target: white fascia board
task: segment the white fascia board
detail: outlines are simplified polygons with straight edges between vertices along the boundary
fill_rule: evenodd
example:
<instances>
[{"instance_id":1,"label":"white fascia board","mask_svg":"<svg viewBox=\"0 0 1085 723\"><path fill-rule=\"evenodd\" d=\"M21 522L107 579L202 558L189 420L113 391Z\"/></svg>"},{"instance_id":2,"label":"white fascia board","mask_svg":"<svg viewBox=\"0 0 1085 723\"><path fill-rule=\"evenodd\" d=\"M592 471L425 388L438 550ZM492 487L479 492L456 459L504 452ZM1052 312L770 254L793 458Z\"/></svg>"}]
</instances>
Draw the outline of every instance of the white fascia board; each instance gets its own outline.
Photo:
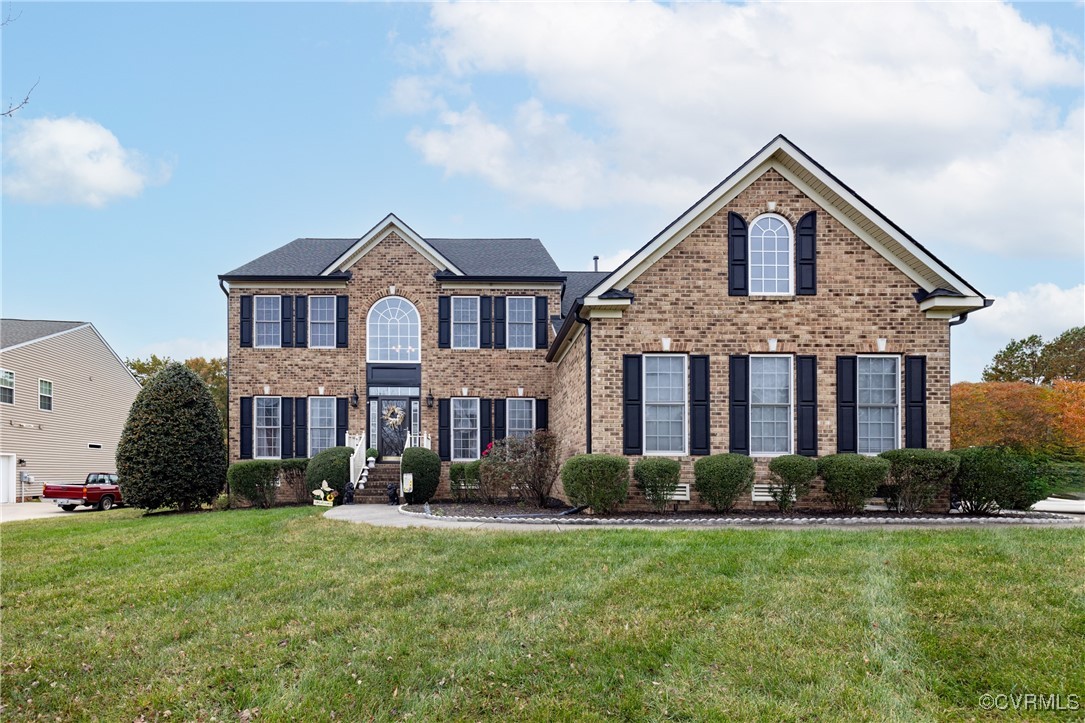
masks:
<instances>
[{"instance_id":1,"label":"white fascia board","mask_svg":"<svg viewBox=\"0 0 1085 723\"><path fill-rule=\"evenodd\" d=\"M940 319L953 317L966 312L984 308L984 299L977 296L967 297L935 297L925 299L919 303L920 311L925 312L928 318Z\"/></svg>"},{"instance_id":2,"label":"white fascia board","mask_svg":"<svg viewBox=\"0 0 1085 723\"><path fill-rule=\"evenodd\" d=\"M561 282L548 283L508 282L462 281L439 279L440 288L455 289L512 290L516 291L541 289L550 290L559 290L563 287Z\"/></svg>"},{"instance_id":3,"label":"white fascia board","mask_svg":"<svg viewBox=\"0 0 1085 723\"><path fill-rule=\"evenodd\" d=\"M347 288L347 280L339 277L323 280L316 278L302 282L261 282L257 281L249 282L232 282L227 285L230 290L263 289L298 289L313 288L318 289Z\"/></svg>"},{"instance_id":4,"label":"white fascia board","mask_svg":"<svg viewBox=\"0 0 1085 723\"><path fill-rule=\"evenodd\" d=\"M448 270L458 275L463 275L463 272L442 255L394 214L389 214L327 267L320 275L326 275L347 269L393 232L395 232L439 270Z\"/></svg>"},{"instance_id":5,"label":"white fascia board","mask_svg":"<svg viewBox=\"0 0 1085 723\"><path fill-rule=\"evenodd\" d=\"M584 326L578 323L575 328L563 341L558 353L554 359L554 363L560 365L565 357L572 348L574 344L584 332Z\"/></svg>"}]
</instances>

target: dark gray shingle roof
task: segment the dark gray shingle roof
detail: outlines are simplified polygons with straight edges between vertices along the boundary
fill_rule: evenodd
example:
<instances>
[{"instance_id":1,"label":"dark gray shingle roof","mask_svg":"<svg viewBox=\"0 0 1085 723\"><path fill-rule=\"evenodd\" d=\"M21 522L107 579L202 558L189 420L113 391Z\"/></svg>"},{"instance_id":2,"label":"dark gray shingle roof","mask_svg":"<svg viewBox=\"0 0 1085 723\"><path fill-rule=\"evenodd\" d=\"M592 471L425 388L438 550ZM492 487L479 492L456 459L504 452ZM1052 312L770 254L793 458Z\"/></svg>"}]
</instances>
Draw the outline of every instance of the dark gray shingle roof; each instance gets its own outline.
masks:
<instances>
[{"instance_id":1,"label":"dark gray shingle roof","mask_svg":"<svg viewBox=\"0 0 1085 723\"><path fill-rule=\"evenodd\" d=\"M539 277L557 277L563 275L539 239L522 238L500 239L469 239L427 238L426 242L468 276L492 276L499 277L516 276Z\"/></svg>"},{"instance_id":2,"label":"dark gray shingle roof","mask_svg":"<svg viewBox=\"0 0 1085 723\"><path fill-rule=\"evenodd\" d=\"M229 272L223 276L257 276L261 277L276 276L317 276L344 252L355 243L358 239L324 239L302 238L295 240Z\"/></svg>"},{"instance_id":3,"label":"dark gray shingle roof","mask_svg":"<svg viewBox=\"0 0 1085 723\"><path fill-rule=\"evenodd\" d=\"M7 348L72 329L86 324L88 322L73 321L28 320L15 319L0 319L0 348Z\"/></svg>"},{"instance_id":4,"label":"dark gray shingle roof","mask_svg":"<svg viewBox=\"0 0 1085 723\"><path fill-rule=\"evenodd\" d=\"M562 318L567 316L575 299L585 294L610 274L610 272L582 271L566 271L561 273L567 277L561 305Z\"/></svg>"}]
</instances>

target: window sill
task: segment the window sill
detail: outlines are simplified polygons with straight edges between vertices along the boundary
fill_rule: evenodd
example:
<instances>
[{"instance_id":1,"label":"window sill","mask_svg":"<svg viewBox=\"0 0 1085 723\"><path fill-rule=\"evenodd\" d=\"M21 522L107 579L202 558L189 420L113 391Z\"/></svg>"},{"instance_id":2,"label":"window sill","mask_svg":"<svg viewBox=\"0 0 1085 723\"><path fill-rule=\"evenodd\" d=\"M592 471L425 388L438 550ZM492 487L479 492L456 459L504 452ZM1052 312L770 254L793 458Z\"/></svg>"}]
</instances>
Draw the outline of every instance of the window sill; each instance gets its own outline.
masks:
<instances>
[{"instance_id":1,"label":"window sill","mask_svg":"<svg viewBox=\"0 0 1085 723\"><path fill-rule=\"evenodd\" d=\"M761 301L792 301L797 300L797 295L792 293L784 294L773 294L761 293L757 294L751 293L746 297L752 300Z\"/></svg>"}]
</instances>

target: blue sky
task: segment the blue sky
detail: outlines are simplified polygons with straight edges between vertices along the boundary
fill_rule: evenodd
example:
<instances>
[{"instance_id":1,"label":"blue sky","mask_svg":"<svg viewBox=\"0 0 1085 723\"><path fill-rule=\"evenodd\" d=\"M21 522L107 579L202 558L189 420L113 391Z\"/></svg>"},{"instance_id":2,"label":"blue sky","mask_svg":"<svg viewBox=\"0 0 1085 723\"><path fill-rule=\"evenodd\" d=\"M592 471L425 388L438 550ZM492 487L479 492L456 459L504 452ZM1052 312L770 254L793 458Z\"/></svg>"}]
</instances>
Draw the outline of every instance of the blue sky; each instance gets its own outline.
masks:
<instances>
[{"instance_id":1,"label":"blue sky","mask_svg":"<svg viewBox=\"0 0 1085 723\"><path fill-rule=\"evenodd\" d=\"M1085 14L1081 2L1044 4L511 5L4 3L2 91L5 107L38 81L29 105L3 121L2 314L7 317L90 320L122 356L223 354L226 310L216 276L299 236L358 236L391 211L425 236L539 236L563 269L587 269L596 253L608 268L648 239L778 132L786 134L997 303L953 331L954 380L977 380L984 363L1013 336L1052 334L1085 322L1085 127L1083 121Z\"/></svg>"}]
</instances>

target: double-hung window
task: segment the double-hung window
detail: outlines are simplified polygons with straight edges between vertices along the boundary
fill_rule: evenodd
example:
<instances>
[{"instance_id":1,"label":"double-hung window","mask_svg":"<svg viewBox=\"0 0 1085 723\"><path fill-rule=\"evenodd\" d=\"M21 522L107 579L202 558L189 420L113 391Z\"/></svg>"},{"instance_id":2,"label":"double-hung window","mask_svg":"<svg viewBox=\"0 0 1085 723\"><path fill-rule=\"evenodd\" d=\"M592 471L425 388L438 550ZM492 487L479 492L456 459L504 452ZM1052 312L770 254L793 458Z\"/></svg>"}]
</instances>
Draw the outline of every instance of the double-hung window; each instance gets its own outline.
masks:
<instances>
[{"instance_id":1,"label":"double-hung window","mask_svg":"<svg viewBox=\"0 0 1085 723\"><path fill-rule=\"evenodd\" d=\"M790 356L750 356L750 455L777 455L790 453L792 442L792 373Z\"/></svg>"},{"instance_id":2,"label":"double-hung window","mask_svg":"<svg viewBox=\"0 0 1085 723\"><path fill-rule=\"evenodd\" d=\"M336 344L336 319L335 296L310 296L308 312L309 330L309 348L334 348Z\"/></svg>"},{"instance_id":3,"label":"double-hung window","mask_svg":"<svg viewBox=\"0 0 1085 723\"><path fill-rule=\"evenodd\" d=\"M39 410L50 411L53 409L53 384L50 380L39 379Z\"/></svg>"},{"instance_id":4,"label":"double-hung window","mask_svg":"<svg viewBox=\"0 0 1085 723\"><path fill-rule=\"evenodd\" d=\"M255 296L255 347L281 347L281 301L279 296Z\"/></svg>"},{"instance_id":5,"label":"double-hung window","mask_svg":"<svg viewBox=\"0 0 1085 723\"><path fill-rule=\"evenodd\" d=\"M857 386L858 452L862 454L876 454L899 447L899 358L891 356L873 356L857 358Z\"/></svg>"},{"instance_id":6,"label":"double-hung window","mask_svg":"<svg viewBox=\"0 0 1085 723\"><path fill-rule=\"evenodd\" d=\"M647 355L643 356L644 376L644 454L685 455L687 448L688 391L687 356L670 354L672 355Z\"/></svg>"},{"instance_id":7,"label":"double-hung window","mask_svg":"<svg viewBox=\"0 0 1085 723\"><path fill-rule=\"evenodd\" d=\"M793 267L792 256L793 243L791 226L781 217L773 214L759 216L751 225L749 231L749 260L750 294L787 295L793 293L792 286Z\"/></svg>"},{"instance_id":8,"label":"double-hung window","mask_svg":"<svg viewBox=\"0 0 1085 723\"><path fill-rule=\"evenodd\" d=\"M508 437L526 437L532 435L535 430L535 400L531 398L508 398L506 402L506 433Z\"/></svg>"},{"instance_id":9,"label":"double-hung window","mask_svg":"<svg viewBox=\"0 0 1085 723\"><path fill-rule=\"evenodd\" d=\"M535 349L535 297L510 296L507 300L507 312L506 316L507 330L507 349Z\"/></svg>"},{"instance_id":10,"label":"double-hung window","mask_svg":"<svg viewBox=\"0 0 1085 723\"><path fill-rule=\"evenodd\" d=\"M0 370L0 403L10 404L14 404L14 373L6 370Z\"/></svg>"},{"instance_id":11,"label":"double-hung window","mask_svg":"<svg viewBox=\"0 0 1085 723\"><path fill-rule=\"evenodd\" d=\"M281 397L256 397L254 418L255 457L277 459L281 457Z\"/></svg>"},{"instance_id":12,"label":"double-hung window","mask_svg":"<svg viewBox=\"0 0 1085 723\"><path fill-rule=\"evenodd\" d=\"M309 443L309 454L311 458L321 451L335 446L336 420L336 399L332 397L310 397L308 415Z\"/></svg>"},{"instance_id":13,"label":"double-hung window","mask_svg":"<svg viewBox=\"0 0 1085 723\"><path fill-rule=\"evenodd\" d=\"M452 348L459 349L479 349L479 297L459 296L452 296L451 301L452 331Z\"/></svg>"},{"instance_id":14,"label":"double-hung window","mask_svg":"<svg viewBox=\"0 0 1085 723\"><path fill-rule=\"evenodd\" d=\"M452 447L452 461L470 461L480 458L480 423L479 398L452 398L451 403Z\"/></svg>"}]
</instances>

